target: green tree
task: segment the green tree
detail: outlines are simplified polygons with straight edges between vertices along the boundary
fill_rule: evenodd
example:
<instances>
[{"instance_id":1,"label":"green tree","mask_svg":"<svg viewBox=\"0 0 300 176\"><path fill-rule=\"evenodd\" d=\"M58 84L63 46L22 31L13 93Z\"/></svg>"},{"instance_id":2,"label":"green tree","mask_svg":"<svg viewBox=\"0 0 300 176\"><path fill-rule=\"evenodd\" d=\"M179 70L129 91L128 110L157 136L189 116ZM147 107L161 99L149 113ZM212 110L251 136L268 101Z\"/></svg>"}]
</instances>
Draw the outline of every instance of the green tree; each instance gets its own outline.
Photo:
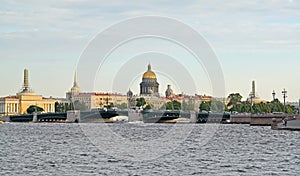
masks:
<instances>
[{"instance_id":1,"label":"green tree","mask_svg":"<svg viewBox=\"0 0 300 176\"><path fill-rule=\"evenodd\" d=\"M247 101L243 102L242 101L241 113L249 113L251 110L251 103Z\"/></svg>"},{"instance_id":2,"label":"green tree","mask_svg":"<svg viewBox=\"0 0 300 176\"><path fill-rule=\"evenodd\" d=\"M181 103L175 100L171 101L166 103L166 110L181 110Z\"/></svg>"},{"instance_id":3,"label":"green tree","mask_svg":"<svg viewBox=\"0 0 300 176\"><path fill-rule=\"evenodd\" d=\"M210 111L211 109L211 101L207 102L208 101L202 101L200 105L199 106L199 110L202 111Z\"/></svg>"},{"instance_id":4,"label":"green tree","mask_svg":"<svg viewBox=\"0 0 300 176\"><path fill-rule=\"evenodd\" d=\"M286 108L286 113L291 114L295 113L294 112L294 110L292 106L291 105L287 105Z\"/></svg>"},{"instance_id":5,"label":"green tree","mask_svg":"<svg viewBox=\"0 0 300 176\"><path fill-rule=\"evenodd\" d=\"M211 111L222 112L224 111L225 104L223 102L215 100L212 100L210 103L210 109Z\"/></svg>"},{"instance_id":6,"label":"green tree","mask_svg":"<svg viewBox=\"0 0 300 176\"><path fill-rule=\"evenodd\" d=\"M66 109L65 104L61 103L55 102L55 112L66 112Z\"/></svg>"},{"instance_id":7,"label":"green tree","mask_svg":"<svg viewBox=\"0 0 300 176\"><path fill-rule=\"evenodd\" d=\"M181 110L182 108L181 103L178 101L174 100L172 101L174 109L175 110Z\"/></svg>"},{"instance_id":8,"label":"green tree","mask_svg":"<svg viewBox=\"0 0 300 176\"><path fill-rule=\"evenodd\" d=\"M148 110L152 109L152 106L148 104L147 104L143 110Z\"/></svg>"},{"instance_id":9,"label":"green tree","mask_svg":"<svg viewBox=\"0 0 300 176\"><path fill-rule=\"evenodd\" d=\"M44 109L38 106L34 105L30 105L27 109L28 110L26 110L28 114L32 114L34 112L43 112L44 110Z\"/></svg>"},{"instance_id":10,"label":"green tree","mask_svg":"<svg viewBox=\"0 0 300 176\"><path fill-rule=\"evenodd\" d=\"M103 106L108 109L113 109L111 108L115 107L114 103L108 103L110 104Z\"/></svg>"},{"instance_id":11,"label":"green tree","mask_svg":"<svg viewBox=\"0 0 300 176\"><path fill-rule=\"evenodd\" d=\"M262 111L262 106L260 102L259 104L255 104L253 105L253 109L254 113L261 113Z\"/></svg>"},{"instance_id":12,"label":"green tree","mask_svg":"<svg viewBox=\"0 0 300 176\"><path fill-rule=\"evenodd\" d=\"M174 110L174 108L172 102L167 102L166 105L166 110Z\"/></svg>"},{"instance_id":13,"label":"green tree","mask_svg":"<svg viewBox=\"0 0 300 176\"><path fill-rule=\"evenodd\" d=\"M277 99L273 100L271 103L270 101L270 106L271 112L283 112L284 111L284 107L282 103Z\"/></svg>"},{"instance_id":14,"label":"green tree","mask_svg":"<svg viewBox=\"0 0 300 176\"><path fill-rule=\"evenodd\" d=\"M136 101L136 105L137 107L141 107L142 105L142 108L145 104L146 106L146 102L144 98L143 97L141 98L137 98Z\"/></svg>"},{"instance_id":15,"label":"green tree","mask_svg":"<svg viewBox=\"0 0 300 176\"><path fill-rule=\"evenodd\" d=\"M229 106L233 105L237 105L236 104L241 102L242 96L238 93L233 93L228 96L229 101L227 105Z\"/></svg>"},{"instance_id":16,"label":"green tree","mask_svg":"<svg viewBox=\"0 0 300 176\"><path fill-rule=\"evenodd\" d=\"M233 107L229 110L232 112L239 112L239 113L243 111L244 109L245 111L245 107L244 103L240 102L239 102L234 105L231 106Z\"/></svg>"},{"instance_id":17,"label":"green tree","mask_svg":"<svg viewBox=\"0 0 300 176\"><path fill-rule=\"evenodd\" d=\"M227 104L227 109L232 112L235 111L239 112L240 111L243 109L242 100L241 102L242 96L238 93L233 93L228 96L229 102Z\"/></svg>"},{"instance_id":18,"label":"green tree","mask_svg":"<svg viewBox=\"0 0 300 176\"><path fill-rule=\"evenodd\" d=\"M71 104L71 108L74 110L81 110L79 111L87 110L88 109L86 105L83 103L77 100L72 103Z\"/></svg>"}]
</instances>

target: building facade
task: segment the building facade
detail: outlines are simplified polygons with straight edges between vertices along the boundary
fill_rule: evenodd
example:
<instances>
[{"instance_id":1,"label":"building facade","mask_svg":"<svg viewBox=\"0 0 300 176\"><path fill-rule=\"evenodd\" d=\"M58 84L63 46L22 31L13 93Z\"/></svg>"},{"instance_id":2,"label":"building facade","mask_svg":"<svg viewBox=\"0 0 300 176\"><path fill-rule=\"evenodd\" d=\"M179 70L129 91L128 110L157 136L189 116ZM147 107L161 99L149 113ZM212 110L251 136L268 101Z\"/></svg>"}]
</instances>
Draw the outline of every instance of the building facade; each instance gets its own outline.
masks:
<instances>
[{"instance_id":1,"label":"building facade","mask_svg":"<svg viewBox=\"0 0 300 176\"><path fill-rule=\"evenodd\" d=\"M85 92L80 92L80 93L72 97L72 101L74 102L77 101L84 104L85 105L87 109L91 109L104 108L105 106L109 106L112 104L116 105L114 106L120 105L124 103L127 104L128 100L126 95L124 95L116 93L100 93L102 92L97 93L93 92L89 93Z\"/></svg>"},{"instance_id":2,"label":"building facade","mask_svg":"<svg viewBox=\"0 0 300 176\"><path fill-rule=\"evenodd\" d=\"M81 92L79 87L78 84L76 70L74 74L73 86L70 91L69 90L66 94L66 98L69 102L73 103L77 101L84 104L87 109L92 109L103 108L103 107L111 105L111 104L118 105L125 103L127 104L127 96L125 95L120 94L116 93L112 93L94 92Z\"/></svg>"},{"instance_id":3,"label":"building facade","mask_svg":"<svg viewBox=\"0 0 300 176\"><path fill-rule=\"evenodd\" d=\"M23 86L22 91L18 93L14 96L1 97L0 100L0 115L9 115L26 114L27 112L27 108L32 105L35 105L40 107L44 109L44 112L48 113L49 112L55 112L55 104L56 100L51 98L46 98L41 95L38 95L31 90L29 86L29 82L28 71L26 68L24 71L24 82Z\"/></svg>"}]
</instances>

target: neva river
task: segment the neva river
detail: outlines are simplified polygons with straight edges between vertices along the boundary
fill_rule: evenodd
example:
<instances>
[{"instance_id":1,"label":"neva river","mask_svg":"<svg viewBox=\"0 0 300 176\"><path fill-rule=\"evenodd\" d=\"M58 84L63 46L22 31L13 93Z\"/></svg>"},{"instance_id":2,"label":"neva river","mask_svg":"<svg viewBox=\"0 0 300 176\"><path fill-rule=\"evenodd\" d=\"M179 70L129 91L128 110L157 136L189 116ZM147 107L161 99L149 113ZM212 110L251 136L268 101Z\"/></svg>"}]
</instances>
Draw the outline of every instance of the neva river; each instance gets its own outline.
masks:
<instances>
[{"instance_id":1,"label":"neva river","mask_svg":"<svg viewBox=\"0 0 300 176\"><path fill-rule=\"evenodd\" d=\"M299 132L283 131L273 131L268 127L251 127L247 125L225 125L181 124L180 127L191 129L185 138L176 137L169 133L172 129L179 130L171 124L80 124L12 123L0 125L0 176L9 175L9 176L20 175L135 175L254 175L300 175L300 137ZM167 136L165 141L155 140L163 137ZM118 138L125 139L117 142ZM209 129L204 130L208 125ZM115 134L113 136L107 134Z\"/></svg>"}]
</instances>

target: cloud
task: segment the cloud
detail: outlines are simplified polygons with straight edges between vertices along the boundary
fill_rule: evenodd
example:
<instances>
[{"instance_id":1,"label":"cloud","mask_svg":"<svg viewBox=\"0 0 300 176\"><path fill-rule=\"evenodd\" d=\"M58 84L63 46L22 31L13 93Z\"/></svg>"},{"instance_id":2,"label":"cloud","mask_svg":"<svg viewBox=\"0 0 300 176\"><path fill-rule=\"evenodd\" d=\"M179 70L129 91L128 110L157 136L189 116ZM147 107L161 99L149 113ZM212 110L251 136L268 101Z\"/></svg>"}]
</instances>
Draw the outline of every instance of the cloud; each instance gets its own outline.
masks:
<instances>
[{"instance_id":1,"label":"cloud","mask_svg":"<svg viewBox=\"0 0 300 176\"><path fill-rule=\"evenodd\" d=\"M300 2L289 0L250 0L244 1L228 0L224 1L214 0L209 1L205 0L179 1L181 0L152 1L92 0L87 1L83 0L55 0L47 1L29 0L25 1L19 0L5 0L1 2L0 13L0 56L2 60L9 59L13 59L18 60L20 64L27 64L22 58L41 58L49 60L66 57L67 58L74 58L74 63L87 43L100 31L121 20L138 16L147 15L160 15L178 19L183 22L191 26L201 33L211 44L216 50L222 62L230 62L229 57L238 58L245 58L254 57L258 59L265 59L274 55L258 55L262 52L276 53L280 52L285 53L289 53L299 46L300 40ZM243 61L236 60L237 64L243 65ZM296 61L295 65L300 64L300 61Z\"/></svg>"},{"instance_id":2,"label":"cloud","mask_svg":"<svg viewBox=\"0 0 300 176\"><path fill-rule=\"evenodd\" d=\"M292 45L296 44L300 44L300 41L290 40L265 40L267 41L263 41L263 43L268 44L283 45L285 45L294 44Z\"/></svg>"}]
</instances>

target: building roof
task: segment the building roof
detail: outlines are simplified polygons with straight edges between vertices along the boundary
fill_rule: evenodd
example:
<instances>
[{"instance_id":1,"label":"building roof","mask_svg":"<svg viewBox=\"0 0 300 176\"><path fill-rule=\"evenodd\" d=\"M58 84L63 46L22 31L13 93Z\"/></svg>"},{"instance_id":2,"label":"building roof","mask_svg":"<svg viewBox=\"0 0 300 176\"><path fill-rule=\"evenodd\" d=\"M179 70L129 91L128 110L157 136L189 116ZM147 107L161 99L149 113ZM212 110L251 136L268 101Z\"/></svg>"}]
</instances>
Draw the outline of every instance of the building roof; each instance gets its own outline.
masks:
<instances>
[{"instance_id":1,"label":"building roof","mask_svg":"<svg viewBox=\"0 0 300 176\"><path fill-rule=\"evenodd\" d=\"M148 69L143 75L143 79L156 79L157 78L155 73L151 70L151 66L149 63L148 68Z\"/></svg>"},{"instance_id":2,"label":"building roof","mask_svg":"<svg viewBox=\"0 0 300 176\"><path fill-rule=\"evenodd\" d=\"M17 100L19 99L15 96L8 96L4 97L0 97L0 100Z\"/></svg>"}]
</instances>

